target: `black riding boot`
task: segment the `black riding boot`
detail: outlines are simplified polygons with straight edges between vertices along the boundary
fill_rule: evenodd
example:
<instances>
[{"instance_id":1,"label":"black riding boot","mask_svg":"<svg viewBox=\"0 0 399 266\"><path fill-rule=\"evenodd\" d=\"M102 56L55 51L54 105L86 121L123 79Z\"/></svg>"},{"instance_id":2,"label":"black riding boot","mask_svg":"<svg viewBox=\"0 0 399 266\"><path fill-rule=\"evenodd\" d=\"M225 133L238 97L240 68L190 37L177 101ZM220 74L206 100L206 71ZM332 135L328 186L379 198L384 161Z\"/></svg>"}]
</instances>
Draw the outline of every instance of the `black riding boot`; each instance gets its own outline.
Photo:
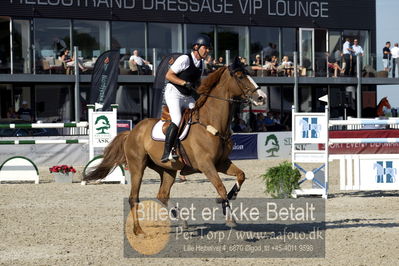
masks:
<instances>
[{"instance_id":1,"label":"black riding boot","mask_svg":"<svg viewBox=\"0 0 399 266\"><path fill-rule=\"evenodd\" d=\"M168 128L166 134L165 143L164 152L162 156L161 161L163 163L165 163L169 161L169 155L175 143L178 131L178 127L173 123L171 123Z\"/></svg>"}]
</instances>

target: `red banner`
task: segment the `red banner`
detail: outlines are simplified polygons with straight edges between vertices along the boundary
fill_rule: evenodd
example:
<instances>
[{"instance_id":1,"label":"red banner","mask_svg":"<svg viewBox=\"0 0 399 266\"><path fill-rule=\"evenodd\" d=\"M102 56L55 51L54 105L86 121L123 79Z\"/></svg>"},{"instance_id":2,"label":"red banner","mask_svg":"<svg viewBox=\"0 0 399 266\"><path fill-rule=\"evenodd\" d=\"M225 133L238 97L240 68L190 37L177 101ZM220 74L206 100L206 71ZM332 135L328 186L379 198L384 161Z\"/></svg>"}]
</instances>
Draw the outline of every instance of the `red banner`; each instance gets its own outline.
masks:
<instances>
[{"instance_id":1,"label":"red banner","mask_svg":"<svg viewBox=\"0 0 399 266\"><path fill-rule=\"evenodd\" d=\"M346 144L334 144L330 145L329 150L329 154L399 154L399 143L363 143L365 144L357 143L352 143ZM394 130L370 130L348 131L329 131L329 138L389 138L399 138L399 130ZM320 145L319 148L324 150L324 146Z\"/></svg>"}]
</instances>

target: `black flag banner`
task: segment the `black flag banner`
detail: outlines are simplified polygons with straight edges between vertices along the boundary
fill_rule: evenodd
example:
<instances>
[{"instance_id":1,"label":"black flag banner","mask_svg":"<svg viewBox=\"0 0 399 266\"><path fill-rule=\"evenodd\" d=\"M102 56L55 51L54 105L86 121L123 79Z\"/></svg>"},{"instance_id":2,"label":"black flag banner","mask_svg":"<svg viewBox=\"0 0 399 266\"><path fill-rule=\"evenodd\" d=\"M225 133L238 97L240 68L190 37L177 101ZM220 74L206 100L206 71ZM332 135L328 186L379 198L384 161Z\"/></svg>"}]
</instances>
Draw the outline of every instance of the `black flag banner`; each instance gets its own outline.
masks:
<instances>
[{"instance_id":1,"label":"black flag banner","mask_svg":"<svg viewBox=\"0 0 399 266\"><path fill-rule=\"evenodd\" d=\"M152 88L153 95L153 99L152 104L150 117L156 118L160 118L161 114L162 104L163 100L164 88L166 80L165 81L165 76L171 64L173 64L174 60L181 55L183 54L180 53L173 53L163 58L158 67L157 66L157 71Z\"/></svg>"},{"instance_id":2,"label":"black flag banner","mask_svg":"<svg viewBox=\"0 0 399 266\"><path fill-rule=\"evenodd\" d=\"M103 105L102 110L108 110L110 107L110 105L115 103L117 86L119 71L119 59L120 55L118 50L109 50L101 54L96 61L91 79L90 100L90 104L98 103Z\"/></svg>"}]
</instances>

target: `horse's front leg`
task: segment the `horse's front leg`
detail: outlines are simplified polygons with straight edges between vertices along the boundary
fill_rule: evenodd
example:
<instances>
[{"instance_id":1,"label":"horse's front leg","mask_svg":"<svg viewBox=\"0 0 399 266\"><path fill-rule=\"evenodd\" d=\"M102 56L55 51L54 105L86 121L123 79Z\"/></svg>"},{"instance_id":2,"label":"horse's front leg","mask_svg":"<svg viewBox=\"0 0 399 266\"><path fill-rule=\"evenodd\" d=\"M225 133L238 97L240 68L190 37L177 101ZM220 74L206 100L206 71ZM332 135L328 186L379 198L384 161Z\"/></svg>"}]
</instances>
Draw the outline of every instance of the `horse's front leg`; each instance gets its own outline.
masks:
<instances>
[{"instance_id":1,"label":"horse's front leg","mask_svg":"<svg viewBox=\"0 0 399 266\"><path fill-rule=\"evenodd\" d=\"M170 198L170 192L171 188L174 183L177 171L175 170L166 170L166 169L162 172L161 183L157 197L158 200L162 202L165 206L167 206L169 198Z\"/></svg>"},{"instance_id":2,"label":"horse's front leg","mask_svg":"<svg viewBox=\"0 0 399 266\"><path fill-rule=\"evenodd\" d=\"M227 195L228 200L235 200L239 191L240 191L242 185L245 180L245 173L228 159L217 165L217 171L231 176L236 176L236 184L235 184Z\"/></svg>"},{"instance_id":3,"label":"horse's front leg","mask_svg":"<svg viewBox=\"0 0 399 266\"><path fill-rule=\"evenodd\" d=\"M227 191L223 183L222 182L217 170L215 166L211 163L205 163L198 169L202 172L203 172L208 179L213 185L216 189L217 193L218 193L221 200L222 208L224 216L225 214L226 220L226 225L232 227L236 226L236 223L231 213L231 210L228 198Z\"/></svg>"}]
</instances>

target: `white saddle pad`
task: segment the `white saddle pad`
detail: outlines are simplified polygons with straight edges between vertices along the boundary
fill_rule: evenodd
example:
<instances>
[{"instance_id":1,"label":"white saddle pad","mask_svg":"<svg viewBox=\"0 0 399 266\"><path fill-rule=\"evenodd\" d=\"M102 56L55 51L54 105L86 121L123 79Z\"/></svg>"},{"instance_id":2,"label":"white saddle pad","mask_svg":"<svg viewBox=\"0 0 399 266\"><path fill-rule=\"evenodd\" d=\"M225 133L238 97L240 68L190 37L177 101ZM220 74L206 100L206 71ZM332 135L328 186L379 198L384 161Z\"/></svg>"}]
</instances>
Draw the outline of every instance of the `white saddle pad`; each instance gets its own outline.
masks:
<instances>
[{"instance_id":1,"label":"white saddle pad","mask_svg":"<svg viewBox=\"0 0 399 266\"><path fill-rule=\"evenodd\" d=\"M162 128L165 122L161 120L159 120L154 126L152 130L152 139L156 141L165 141L165 135L162 130ZM187 136L190 126L190 125L191 124L187 123L182 133L179 137L180 140L182 140Z\"/></svg>"}]
</instances>

